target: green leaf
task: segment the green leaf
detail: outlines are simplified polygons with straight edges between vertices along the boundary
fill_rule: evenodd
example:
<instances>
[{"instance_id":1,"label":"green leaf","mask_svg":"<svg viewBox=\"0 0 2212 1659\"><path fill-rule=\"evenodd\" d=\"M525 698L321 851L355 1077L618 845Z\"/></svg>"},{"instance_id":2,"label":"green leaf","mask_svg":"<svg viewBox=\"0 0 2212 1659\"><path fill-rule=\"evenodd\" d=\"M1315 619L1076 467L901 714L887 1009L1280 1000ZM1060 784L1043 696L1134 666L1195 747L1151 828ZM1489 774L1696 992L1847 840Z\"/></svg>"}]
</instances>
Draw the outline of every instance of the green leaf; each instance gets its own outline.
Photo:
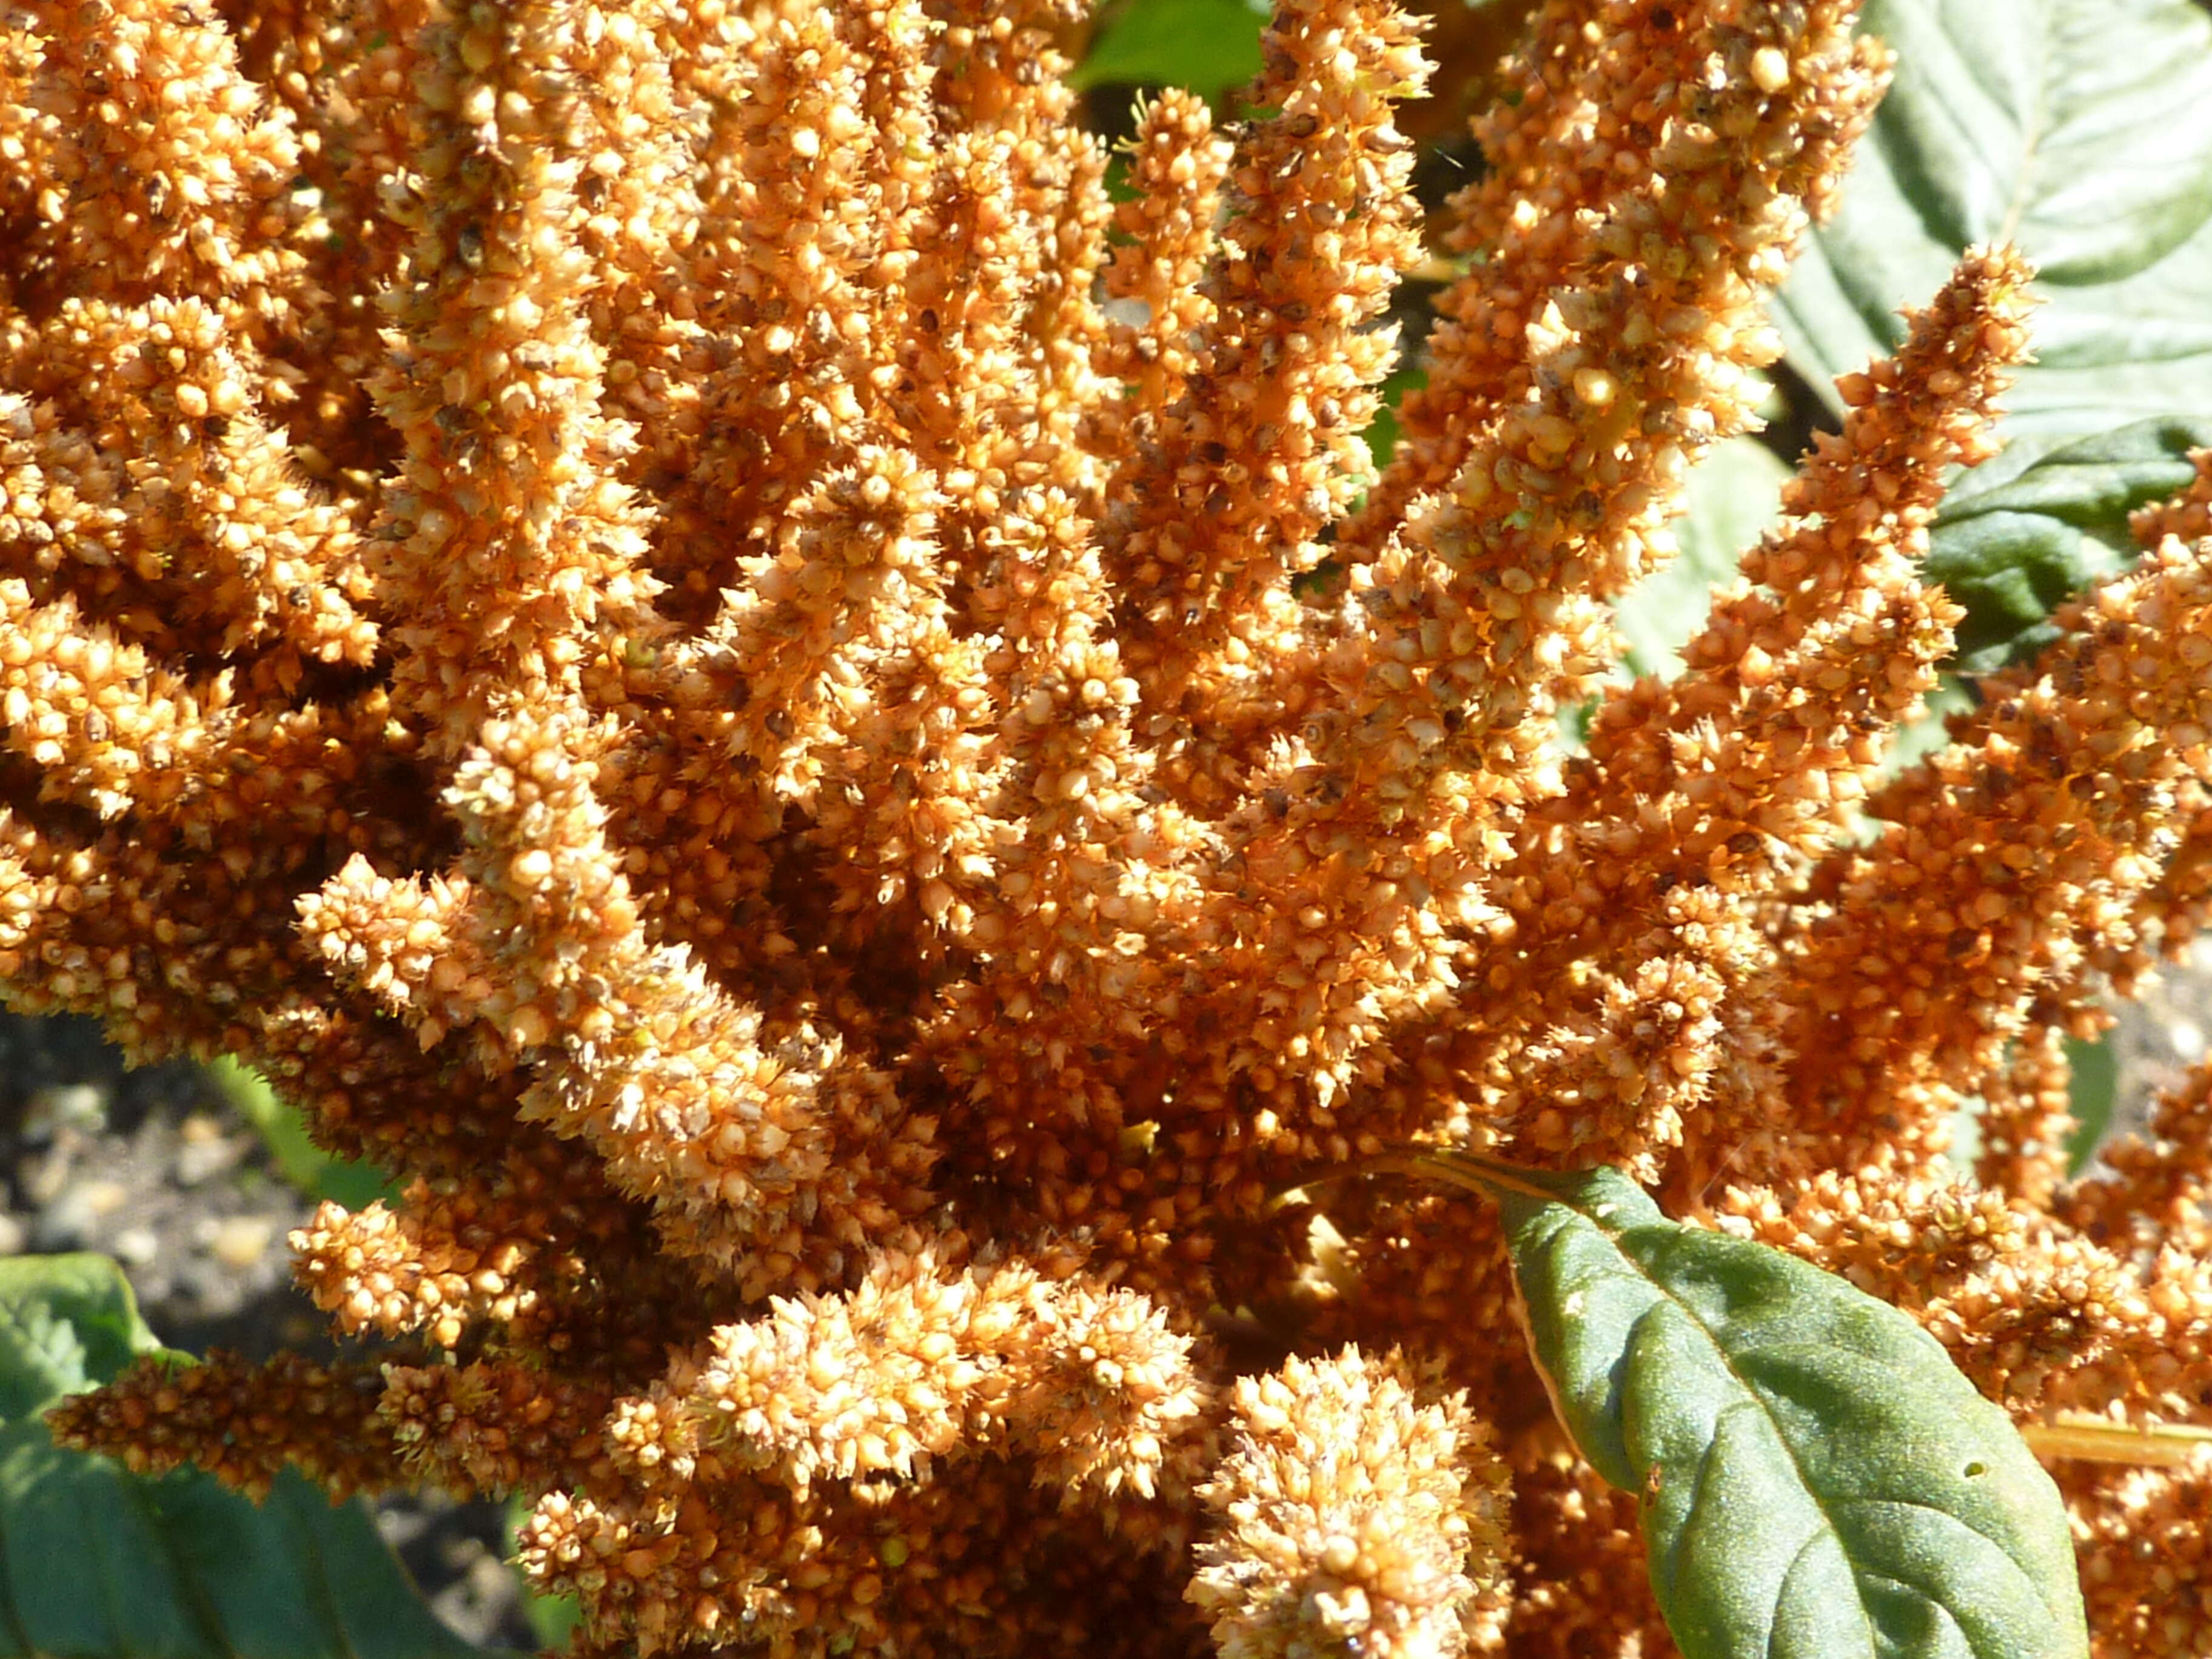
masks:
<instances>
[{"instance_id":1,"label":"green leaf","mask_svg":"<svg viewBox=\"0 0 2212 1659\"><path fill-rule=\"evenodd\" d=\"M0 1419L12 1423L35 1414L61 1394L76 1391L111 1376L139 1355L167 1352L140 1318L127 1281L112 1260L92 1253L0 1260Z\"/></svg>"},{"instance_id":2,"label":"green leaf","mask_svg":"<svg viewBox=\"0 0 2212 1659\"><path fill-rule=\"evenodd\" d=\"M1564 1425L1587 1460L1613 1486L1640 1492L1652 1588L1686 1659L2086 1659L2089 1648L2067 1514L2055 1486L2002 1409L1982 1399L1934 1340L1899 1311L1797 1259L1746 1240L1671 1223L1626 1176L1608 1168L1563 1175L1532 1172L1468 1154L1425 1152L1376 1164L1431 1174L1486 1192L1499 1204L1534 1352Z\"/></svg>"},{"instance_id":3,"label":"green leaf","mask_svg":"<svg viewBox=\"0 0 2212 1659\"><path fill-rule=\"evenodd\" d=\"M1273 8L1264 0L1133 0L1101 31L1087 56L1068 78L1080 90L1101 84L1181 87L1209 99L1253 79L1261 69L1259 33Z\"/></svg>"},{"instance_id":4,"label":"green leaf","mask_svg":"<svg viewBox=\"0 0 2212 1659\"><path fill-rule=\"evenodd\" d=\"M1378 471L1389 465L1401 436L1397 410L1407 391L1424 388L1428 381L1425 368L1410 357L1403 361L1384 380L1380 389L1382 403L1363 435Z\"/></svg>"},{"instance_id":5,"label":"green leaf","mask_svg":"<svg viewBox=\"0 0 2212 1659\"><path fill-rule=\"evenodd\" d=\"M1893 350L1904 337L1897 307L1926 303L1969 244L2012 241L2041 270L2037 292L2048 302L2034 319L2037 354L2007 399L2006 436L2080 436L2152 416L2212 414L2212 20L2190 0L1869 0L1863 27L1897 49L1899 70L1830 222L1814 232L1775 309L1793 364L1839 414L1832 380Z\"/></svg>"},{"instance_id":6,"label":"green leaf","mask_svg":"<svg viewBox=\"0 0 2212 1659\"><path fill-rule=\"evenodd\" d=\"M580 1599L572 1594L556 1596L541 1594L526 1580L524 1585L524 1613L542 1648L549 1652L567 1648L583 1614ZM532 1507L521 1493L514 1494L507 1500L502 1529L509 1558L519 1553L520 1530Z\"/></svg>"},{"instance_id":7,"label":"green leaf","mask_svg":"<svg viewBox=\"0 0 2212 1659\"><path fill-rule=\"evenodd\" d=\"M1680 648L1707 618L1713 589L1735 580L1741 556L1779 514L1780 490L1790 471L1755 437L1741 436L1715 445L1689 474L1685 515L1673 526L1679 545L1678 556L1625 594L1616 609L1616 621L1626 645L1626 665L1634 675L1671 676L1680 669Z\"/></svg>"},{"instance_id":8,"label":"green leaf","mask_svg":"<svg viewBox=\"0 0 2212 1659\"><path fill-rule=\"evenodd\" d=\"M429 1615L359 1502L334 1508L306 1480L287 1474L260 1508L198 1471L181 1471L158 1480L131 1476L111 1460L56 1447L40 1413L64 1395L101 1383L136 1357L168 1352L143 1322L119 1267L104 1256L76 1255L0 1261L0 1659L484 1659Z\"/></svg>"},{"instance_id":9,"label":"green leaf","mask_svg":"<svg viewBox=\"0 0 2212 1659\"><path fill-rule=\"evenodd\" d=\"M265 1079L230 1056L223 1056L209 1066L210 1073L235 1109L258 1133L288 1183L311 1198L332 1200L356 1212L378 1198L396 1202L399 1190L387 1175L373 1164L339 1158L313 1143L301 1110L281 1098Z\"/></svg>"},{"instance_id":10,"label":"green leaf","mask_svg":"<svg viewBox=\"0 0 2212 1659\"><path fill-rule=\"evenodd\" d=\"M1968 672L1987 672L2056 636L2046 617L2067 595L2131 562L2136 550L2126 520L2135 508L2178 494L2195 476L2189 450L2212 445L2212 418L2163 417L2139 422L2100 435L2057 446L2029 445L1962 477L1945 500L1932 528L1924 572L1968 611L1959 630L1960 667Z\"/></svg>"},{"instance_id":11,"label":"green leaf","mask_svg":"<svg viewBox=\"0 0 2212 1659\"><path fill-rule=\"evenodd\" d=\"M2069 1067L2069 1107L2075 1123L2067 1145L2069 1177L2079 1177L2096 1157L2112 1125L2118 1096L2118 1063L2110 1030L2094 1042L2069 1036L2064 1044Z\"/></svg>"}]
</instances>

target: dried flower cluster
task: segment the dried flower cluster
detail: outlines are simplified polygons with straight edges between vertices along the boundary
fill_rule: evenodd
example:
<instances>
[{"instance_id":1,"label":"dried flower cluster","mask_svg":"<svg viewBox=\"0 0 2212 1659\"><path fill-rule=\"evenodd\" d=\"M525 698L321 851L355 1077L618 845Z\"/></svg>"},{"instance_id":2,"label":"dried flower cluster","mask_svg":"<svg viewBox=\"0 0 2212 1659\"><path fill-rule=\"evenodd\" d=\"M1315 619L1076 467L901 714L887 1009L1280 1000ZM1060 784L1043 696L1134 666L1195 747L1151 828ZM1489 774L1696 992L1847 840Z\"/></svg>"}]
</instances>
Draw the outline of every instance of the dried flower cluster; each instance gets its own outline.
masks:
<instances>
[{"instance_id":1,"label":"dried flower cluster","mask_svg":"<svg viewBox=\"0 0 2212 1659\"><path fill-rule=\"evenodd\" d=\"M1834 187L1887 71L1843 0L1545 0L1480 136L1490 167L1460 204L1470 263L1379 477L1362 443L1395 346L1381 318L1419 238L1395 106L1424 84L1418 27L1387 0L1282 0L1242 127L1174 93L1143 106L1116 205L1103 145L1073 123L1041 0L21 0L0 12L0 969L16 1007L92 1012L136 1055L236 1054L305 1106L325 1143L404 1172L403 1204L323 1211L298 1238L301 1279L369 1360L140 1370L57 1414L63 1435L154 1469L194 1459L252 1488L289 1459L337 1487L414 1480L530 1495L525 1566L585 1609L577 1652L1616 1654L1662 1652L1626 1496L1603 1491L1559 1443L1515 1330L1495 1224L1461 1200L1384 1182L1329 1190L1326 1220L1265 1200L1316 1169L1428 1137L1550 1164L1622 1162L1691 1212L1803 1252L1913 1310L2026 1424L2212 1418L2212 1075L2200 1076L2100 1182L2063 1182L2064 1052L2212 903L2212 480L2141 523L2146 557L2066 612L2061 641L1996 684L1932 762L1885 779L1886 741L1936 680L1958 611L1915 574L1947 466L1984 456L1994 400L2027 346L2022 264L1979 251L1863 375L1671 682L1609 687L1612 601L1664 558L1689 465L1751 420L1766 288ZM2206 1468L2065 1462L2102 1652L2204 1652ZM1937 1164L1953 1116L1983 1102L1978 1181ZM1559 715L1597 697L1586 745Z\"/></svg>"}]
</instances>

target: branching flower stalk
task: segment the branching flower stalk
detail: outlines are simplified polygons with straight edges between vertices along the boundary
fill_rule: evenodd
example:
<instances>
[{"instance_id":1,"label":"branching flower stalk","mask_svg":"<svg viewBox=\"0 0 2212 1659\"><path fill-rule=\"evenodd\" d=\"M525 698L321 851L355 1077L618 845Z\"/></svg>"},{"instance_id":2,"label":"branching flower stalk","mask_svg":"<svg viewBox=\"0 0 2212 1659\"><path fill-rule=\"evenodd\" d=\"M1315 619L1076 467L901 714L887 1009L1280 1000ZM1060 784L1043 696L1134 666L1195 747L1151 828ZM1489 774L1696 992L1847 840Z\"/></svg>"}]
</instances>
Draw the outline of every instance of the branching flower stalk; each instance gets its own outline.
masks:
<instances>
[{"instance_id":1,"label":"branching flower stalk","mask_svg":"<svg viewBox=\"0 0 2212 1659\"><path fill-rule=\"evenodd\" d=\"M1995 401L2027 346L2026 267L2003 248L1970 252L1892 360L1867 367L1671 681L1610 686L1613 600L1667 558L1689 467L1752 421L1765 291L1834 189L1887 73L1841 0L1548 0L1480 133L1491 167L1461 205L1468 251L1395 458L1377 473L1361 441L1395 349L1384 307L1421 247L1396 106L1424 87L1419 27L1386 0L1282 0L1243 125L1170 92L1142 109L1118 208L1049 44L1056 12L1007 0L313 0L264 8L25 0L0 16L0 963L15 1007L94 1013L134 1057L236 1055L305 1108L323 1145L398 1170L403 1201L320 1211L295 1240L301 1281L368 1359L141 1368L55 1414L62 1438L155 1470L194 1461L253 1491L289 1461L337 1491L416 1481L528 1498L523 1565L584 1610L575 1652L1649 1654L1666 1650L1635 1559L1634 1496L1605 1491L1558 1438L1516 1331L1495 1223L1404 1182L1336 1187L1320 1221L1267 1200L1316 1170L1426 1141L1560 1168L1619 1162L1688 1212L1798 1251L1908 1309L2026 1425L2212 1422L2211 1073L2197 1076L2099 1183L2063 1180L2063 1048L2201 923L2212 894L2212 477L2140 522L2144 558L2064 612L2059 641L1996 683L1932 760L1886 780L1887 742L1934 684L1959 612L1917 573L1948 467L1985 457ZM2047 1435L2074 1510L2101 1652L2202 1651L2205 1463L2113 1468ZM1988 1128L1976 1182L1937 1162L1955 1112L1978 1097ZM1559 717L1595 699L1586 747Z\"/></svg>"}]
</instances>

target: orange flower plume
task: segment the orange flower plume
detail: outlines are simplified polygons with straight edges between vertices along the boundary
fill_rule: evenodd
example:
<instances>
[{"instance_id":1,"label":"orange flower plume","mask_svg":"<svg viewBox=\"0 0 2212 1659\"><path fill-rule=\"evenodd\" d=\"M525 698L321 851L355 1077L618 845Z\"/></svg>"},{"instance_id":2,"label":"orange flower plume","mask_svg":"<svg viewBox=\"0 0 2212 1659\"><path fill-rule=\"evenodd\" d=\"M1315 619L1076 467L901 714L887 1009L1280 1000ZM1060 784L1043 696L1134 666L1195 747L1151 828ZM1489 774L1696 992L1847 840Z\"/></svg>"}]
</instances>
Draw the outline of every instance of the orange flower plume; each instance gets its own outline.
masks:
<instances>
[{"instance_id":1,"label":"orange flower plume","mask_svg":"<svg viewBox=\"0 0 2212 1659\"><path fill-rule=\"evenodd\" d=\"M1421 27L1388 0L1280 0L1242 124L1170 92L1141 106L1117 204L1104 146L1075 123L1044 0L294 0L271 6L29 0L0 16L0 968L14 1006L94 1013L134 1057L236 1055L302 1107L323 1145L392 1168L405 1195L295 1234L301 1282L370 1362L143 1367L55 1413L61 1437L151 1470L194 1460L251 1491L288 1459L337 1489L418 1480L526 1497L525 1569L583 1607L576 1653L1650 1655L1662 1641L1637 1563L1632 1509L1564 1451L1516 1334L1495 1224L1456 1199L1387 1183L1329 1188L1326 1217L1267 1204L1318 1167L1428 1139L1553 1165L1620 1163L1689 1213L1799 1251L1906 1306L2027 1425L2204 1423L2212 1381L2212 1113L2199 1075L2094 1184L2064 1180L2063 1044L2201 923L2212 896L2212 483L2142 519L2144 558L2063 612L2057 644L1996 681L1932 759L1890 776L1886 745L1934 684L1960 613L1918 569L1948 468L1986 456L1995 402L2028 345L2025 266L2006 249L1975 250L1846 398L1670 681L1613 684L1613 601L1662 561L1697 458L1753 422L1767 291L1835 187L1887 74L1844 0L1545 0L1480 127L1487 169L1460 204L1461 279L1387 465L1363 442L1396 349L1387 307L1423 249L1398 107L1425 87ZM2202 1463L2114 1468L2065 1463L2101 1653L2204 1650ZM1961 1107L1986 1118L1977 1181L1936 1163Z\"/></svg>"}]
</instances>

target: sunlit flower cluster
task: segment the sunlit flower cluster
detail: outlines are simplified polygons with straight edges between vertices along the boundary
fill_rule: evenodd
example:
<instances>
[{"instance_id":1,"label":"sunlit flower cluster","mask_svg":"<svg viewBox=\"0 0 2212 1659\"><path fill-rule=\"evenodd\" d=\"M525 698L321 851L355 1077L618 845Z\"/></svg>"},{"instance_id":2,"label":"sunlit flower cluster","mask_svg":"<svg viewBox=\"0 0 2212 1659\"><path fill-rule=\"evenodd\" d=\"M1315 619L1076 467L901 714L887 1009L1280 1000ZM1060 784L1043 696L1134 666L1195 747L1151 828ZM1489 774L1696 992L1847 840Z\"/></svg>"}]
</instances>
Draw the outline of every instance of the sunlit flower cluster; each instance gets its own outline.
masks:
<instances>
[{"instance_id":1,"label":"sunlit flower cluster","mask_svg":"<svg viewBox=\"0 0 2212 1659\"><path fill-rule=\"evenodd\" d=\"M153 1469L195 1460L252 1490L289 1458L336 1488L420 1480L527 1498L524 1567L583 1607L576 1653L1653 1655L1634 1515L1565 1449L1524 1353L1495 1222L1462 1200L1381 1180L1325 1188L1322 1213L1268 1202L1316 1171L1425 1139L1547 1165L1622 1164L1669 1207L1801 1252L1908 1308L2030 1429L2203 1423L2212 1410L2212 1110L2200 1075L2099 1182L2064 1180L2064 1054L2212 902L2212 482L2141 520L2142 562L2079 600L2044 656L1987 683L1948 748L1893 776L1888 741L1936 683L1960 612L1917 572L1948 468L1986 457L1996 398L2029 345L2024 264L1978 249L1862 374L1669 681L1614 682L1613 601L1667 558L1690 468L1748 426L1776 342L1761 306L1869 120L1888 68L1844 0L1544 0L1478 131L1486 167L1457 205L1463 261L1386 465L1368 458L1399 277L1425 257L1398 106L1424 90L1420 27L1388 0L1281 0L1239 124L1175 91L1144 102L1121 158L1075 121L1060 54L1073 9L1019 0L27 0L0 11L0 974L15 1006L94 1013L135 1057L237 1055L301 1105L322 1143L393 1170L402 1200L322 1211L295 1239L302 1283L366 1358L139 1370L56 1414L64 1437ZM2203 1466L2105 1467L2061 1456L2103 1653L2203 1652ZM1940 1160L1966 1108L1984 1120L1975 1180Z\"/></svg>"}]
</instances>

